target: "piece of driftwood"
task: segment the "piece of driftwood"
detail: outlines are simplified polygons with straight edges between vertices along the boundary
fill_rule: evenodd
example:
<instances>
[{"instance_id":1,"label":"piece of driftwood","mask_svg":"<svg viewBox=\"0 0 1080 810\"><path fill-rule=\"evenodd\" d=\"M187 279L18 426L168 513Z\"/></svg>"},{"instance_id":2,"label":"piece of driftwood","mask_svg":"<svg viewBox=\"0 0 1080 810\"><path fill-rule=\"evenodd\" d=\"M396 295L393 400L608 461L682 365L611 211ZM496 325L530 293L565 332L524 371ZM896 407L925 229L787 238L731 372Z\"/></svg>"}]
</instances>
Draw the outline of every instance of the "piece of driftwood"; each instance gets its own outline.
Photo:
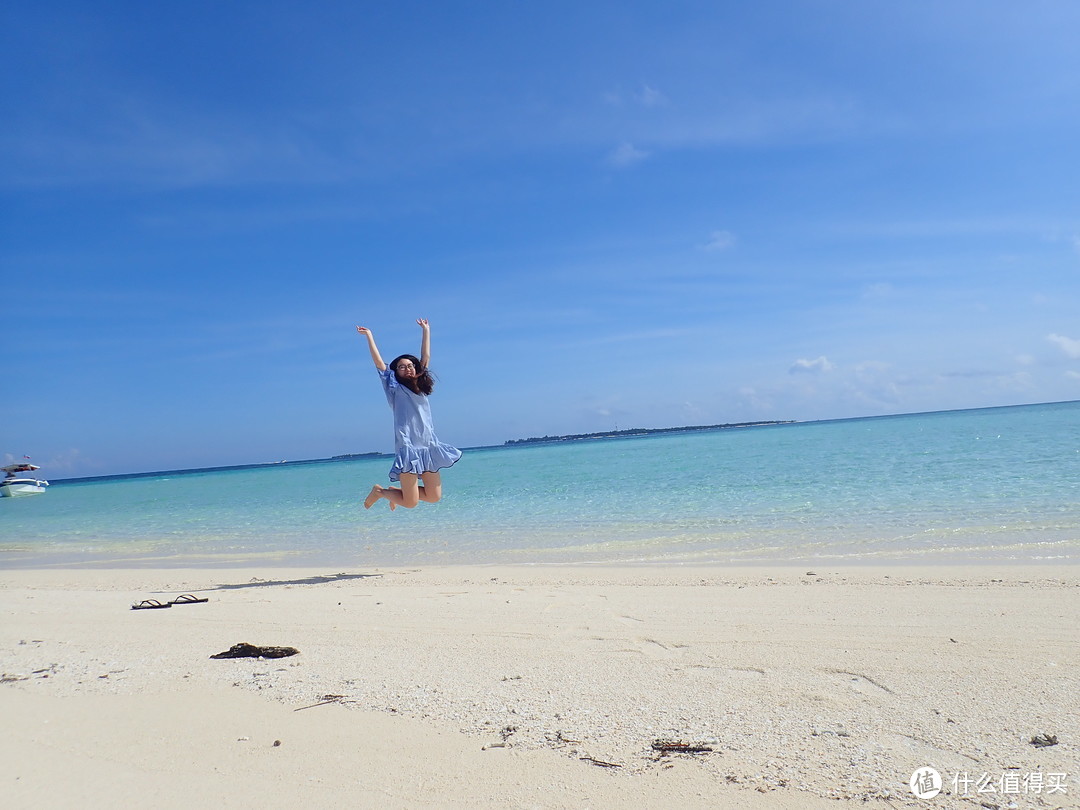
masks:
<instances>
[{"instance_id":1,"label":"piece of driftwood","mask_svg":"<svg viewBox=\"0 0 1080 810\"><path fill-rule=\"evenodd\" d=\"M568 738L564 736L561 730L556 732L553 741L558 744L580 744L582 741Z\"/></svg>"},{"instance_id":2,"label":"piece of driftwood","mask_svg":"<svg viewBox=\"0 0 1080 810\"><path fill-rule=\"evenodd\" d=\"M681 753L692 754L707 753L711 753L715 750L711 746L672 740L661 740L657 739L652 744L652 749L660 754Z\"/></svg>"},{"instance_id":3,"label":"piece of driftwood","mask_svg":"<svg viewBox=\"0 0 1080 810\"><path fill-rule=\"evenodd\" d=\"M619 768L623 767L621 764L608 762L596 759L590 756L581 756L579 759L601 767L612 768Z\"/></svg>"},{"instance_id":4,"label":"piece of driftwood","mask_svg":"<svg viewBox=\"0 0 1080 810\"><path fill-rule=\"evenodd\" d=\"M256 658L281 658L300 654L298 649L291 647L265 646L258 646L247 643L239 643L233 645L229 650L210 656L211 659L223 659L251 657Z\"/></svg>"},{"instance_id":5,"label":"piece of driftwood","mask_svg":"<svg viewBox=\"0 0 1080 810\"><path fill-rule=\"evenodd\" d=\"M343 695L334 695L329 694L322 696L320 702L294 709L294 712L334 703L338 703L342 702L345 696Z\"/></svg>"},{"instance_id":6,"label":"piece of driftwood","mask_svg":"<svg viewBox=\"0 0 1080 810\"><path fill-rule=\"evenodd\" d=\"M1040 748L1053 746L1058 744L1058 739L1056 735L1043 734L1041 735L1033 736L1030 741L1030 744L1036 747Z\"/></svg>"}]
</instances>

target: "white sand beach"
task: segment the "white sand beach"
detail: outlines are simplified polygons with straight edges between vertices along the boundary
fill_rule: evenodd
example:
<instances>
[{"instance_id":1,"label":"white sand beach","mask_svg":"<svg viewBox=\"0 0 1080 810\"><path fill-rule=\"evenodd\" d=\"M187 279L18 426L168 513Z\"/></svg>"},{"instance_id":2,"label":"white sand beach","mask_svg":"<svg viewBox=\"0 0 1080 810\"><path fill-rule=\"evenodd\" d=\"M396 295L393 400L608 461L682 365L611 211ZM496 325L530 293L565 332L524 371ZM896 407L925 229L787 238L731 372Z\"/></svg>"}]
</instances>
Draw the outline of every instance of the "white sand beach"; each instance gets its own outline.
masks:
<instances>
[{"instance_id":1,"label":"white sand beach","mask_svg":"<svg viewBox=\"0 0 1080 810\"><path fill-rule=\"evenodd\" d=\"M79 569L24 570L0 572L0 701L6 733L0 739L0 769L5 808L225 807L716 808L1080 807L1080 569L1043 566L836 568L473 567L363 570ZM300 654L278 659L210 659L238 642L296 647ZM941 772L944 790L934 799L917 800L907 785L912 772L928 766ZM130 610L131 604L150 598L168 601L186 592L210 601L158 610ZM656 741L689 745L696 753L657 752ZM1058 743L1039 748L1031 739L1045 736Z\"/></svg>"}]
</instances>

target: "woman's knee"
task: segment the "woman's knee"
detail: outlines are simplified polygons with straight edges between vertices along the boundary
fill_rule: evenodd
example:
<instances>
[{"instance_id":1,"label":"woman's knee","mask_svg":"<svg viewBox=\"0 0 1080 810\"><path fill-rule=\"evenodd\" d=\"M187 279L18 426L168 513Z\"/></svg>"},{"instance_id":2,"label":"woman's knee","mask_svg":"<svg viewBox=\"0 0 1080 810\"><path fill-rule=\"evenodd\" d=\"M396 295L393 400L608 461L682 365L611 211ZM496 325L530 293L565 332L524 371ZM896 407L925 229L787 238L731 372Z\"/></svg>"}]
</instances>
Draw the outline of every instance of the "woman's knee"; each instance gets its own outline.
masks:
<instances>
[{"instance_id":1,"label":"woman's knee","mask_svg":"<svg viewBox=\"0 0 1080 810\"><path fill-rule=\"evenodd\" d=\"M411 509L416 507L419 502L419 494L414 490L410 492L406 491L402 491L402 506Z\"/></svg>"}]
</instances>

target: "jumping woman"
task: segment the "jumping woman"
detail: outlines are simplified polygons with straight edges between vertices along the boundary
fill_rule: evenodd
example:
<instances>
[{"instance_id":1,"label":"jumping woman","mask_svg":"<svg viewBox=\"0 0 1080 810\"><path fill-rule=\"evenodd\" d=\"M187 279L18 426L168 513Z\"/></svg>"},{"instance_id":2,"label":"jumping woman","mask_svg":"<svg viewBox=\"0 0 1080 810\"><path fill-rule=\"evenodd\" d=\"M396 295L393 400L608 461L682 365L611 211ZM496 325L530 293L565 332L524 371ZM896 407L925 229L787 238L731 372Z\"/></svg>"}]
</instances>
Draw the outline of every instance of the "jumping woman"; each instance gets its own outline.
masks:
<instances>
[{"instance_id":1,"label":"jumping woman","mask_svg":"<svg viewBox=\"0 0 1080 810\"><path fill-rule=\"evenodd\" d=\"M357 325L357 332L366 337L372 360L379 373L386 397L394 415L395 443L395 458L389 474L390 482L399 482L400 488L374 485L363 503L368 510L380 499L387 499L391 510L400 505L412 509L421 501L432 503L439 502L442 492L440 470L454 464L461 456L461 451L440 441L434 433L428 397L433 389L434 381L429 371L430 351L430 328L427 319L417 319L422 331L421 356L401 355L387 365L381 357L371 330Z\"/></svg>"}]
</instances>

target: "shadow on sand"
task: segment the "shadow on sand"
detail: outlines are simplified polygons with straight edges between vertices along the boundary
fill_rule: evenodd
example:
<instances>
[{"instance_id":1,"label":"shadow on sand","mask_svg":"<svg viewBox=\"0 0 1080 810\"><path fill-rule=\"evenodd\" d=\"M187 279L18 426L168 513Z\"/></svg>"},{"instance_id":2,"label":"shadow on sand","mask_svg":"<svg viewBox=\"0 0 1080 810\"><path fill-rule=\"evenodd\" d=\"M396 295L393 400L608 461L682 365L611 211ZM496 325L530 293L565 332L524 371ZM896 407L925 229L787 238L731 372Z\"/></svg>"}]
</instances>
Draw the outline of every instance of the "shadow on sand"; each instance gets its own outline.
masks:
<instances>
[{"instance_id":1,"label":"shadow on sand","mask_svg":"<svg viewBox=\"0 0 1080 810\"><path fill-rule=\"evenodd\" d=\"M382 574L359 574L339 573L332 575L320 575L288 580L264 580L255 578L246 583L226 584L221 584L203 590L228 590L248 588L297 585L314 585L358 579L382 577Z\"/></svg>"}]
</instances>

